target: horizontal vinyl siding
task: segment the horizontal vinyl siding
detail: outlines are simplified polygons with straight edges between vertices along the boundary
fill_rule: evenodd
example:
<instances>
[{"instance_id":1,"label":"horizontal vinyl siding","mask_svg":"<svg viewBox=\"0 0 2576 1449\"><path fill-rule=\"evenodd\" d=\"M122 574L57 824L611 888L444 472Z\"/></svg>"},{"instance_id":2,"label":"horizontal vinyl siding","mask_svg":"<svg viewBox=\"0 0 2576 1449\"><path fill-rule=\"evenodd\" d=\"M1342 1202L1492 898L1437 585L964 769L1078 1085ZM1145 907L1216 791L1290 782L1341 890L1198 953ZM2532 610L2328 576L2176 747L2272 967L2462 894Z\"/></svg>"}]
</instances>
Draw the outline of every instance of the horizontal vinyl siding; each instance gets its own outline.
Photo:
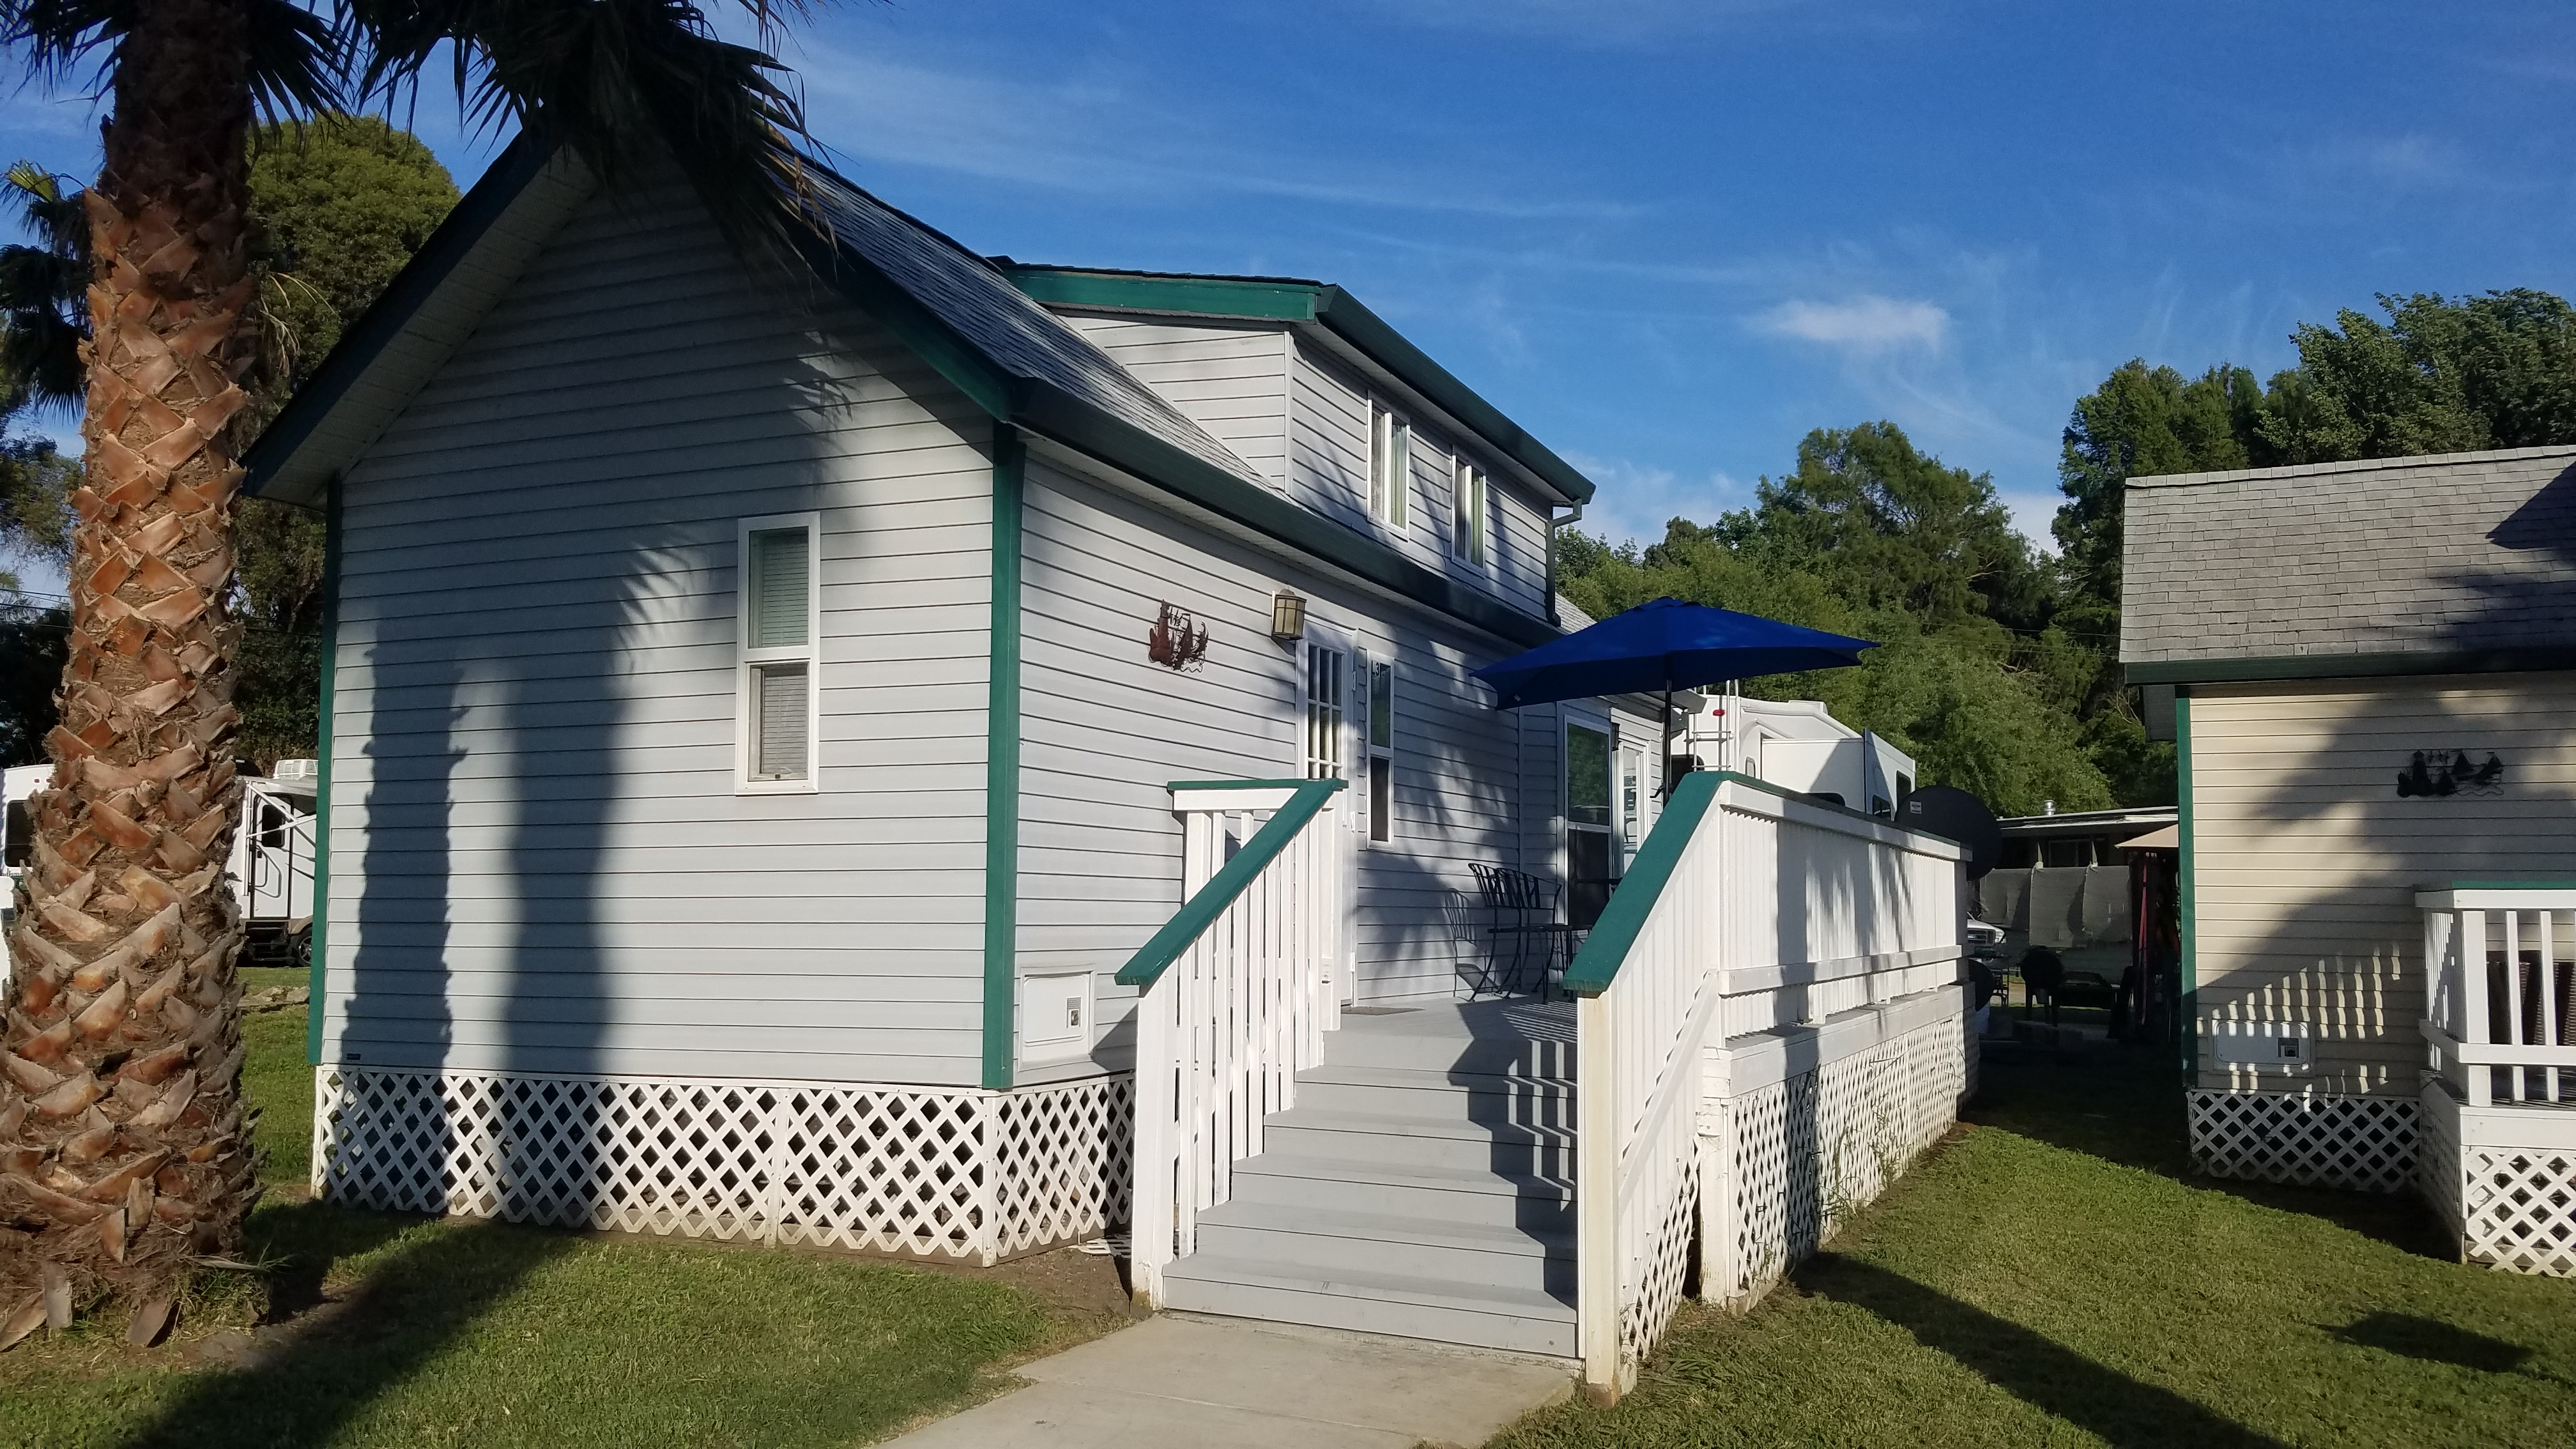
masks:
<instances>
[{"instance_id":1,"label":"horizontal vinyl siding","mask_svg":"<svg viewBox=\"0 0 2576 1449\"><path fill-rule=\"evenodd\" d=\"M1126 993L1107 979L1180 905L1180 830L1166 785L1179 779L1291 777L1302 773L1303 656L1268 637L1272 596L1283 584L1308 597L1313 625L1345 631L1374 660L1397 659L1396 841L1357 852L1356 932L1364 997L1450 991L1459 977L1472 859L1514 864L1519 729L1513 715L1492 710L1467 671L1497 658L1311 577L1298 576L1122 496L1032 463L1025 516L1022 823L1019 955L1021 971L1093 970L1106 1022L1127 1013ZM1197 671L1175 672L1146 659L1147 634L1167 601L1209 628L1209 652Z\"/></svg>"},{"instance_id":2,"label":"horizontal vinyl siding","mask_svg":"<svg viewBox=\"0 0 2576 1449\"><path fill-rule=\"evenodd\" d=\"M1300 345L1293 377L1288 483L1291 499L1373 538L1396 545L1414 561L1495 596L1523 612L1542 618L1548 614L1545 510L1473 443L1456 440L1421 418L1413 417L1412 485L1405 528L1399 536L1368 513L1371 392L1359 381ZM1462 456L1486 471L1489 489L1486 559L1480 566L1452 556L1455 467Z\"/></svg>"},{"instance_id":3,"label":"horizontal vinyl siding","mask_svg":"<svg viewBox=\"0 0 2576 1449\"><path fill-rule=\"evenodd\" d=\"M1134 318L1067 315L1065 321L1280 488L1286 487L1289 336L1284 328L1260 329L1139 320Z\"/></svg>"},{"instance_id":4,"label":"horizontal vinyl siding","mask_svg":"<svg viewBox=\"0 0 2576 1449\"><path fill-rule=\"evenodd\" d=\"M836 306L818 315L763 304L689 200L583 207L346 482L333 723L335 747L326 1060L544 1071L974 1083L979 1057L991 497L983 418L861 314ZM736 795L736 530L743 516L820 512L819 793Z\"/></svg>"},{"instance_id":5,"label":"horizontal vinyl siding","mask_svg":"<svg viewBox=\"0 0 2576 1449\"><path fill-rule=\"evenodd\" d=\"M2576 878L2576 673L2194 688L2191 701L2195 930L2203 1086L2231 1086L2209 1045L2210 1021L2306 1021L2317 1035L2317 1071L2305 1077L2249 1076L2232 1085L2412 1094L2425 1047L2417 1031L2427 989L2416 889L2459 879ZM2505 761L2505 788L2495 796L2398 798L2395 780L2417 750L2463 750Z\"/></svg>"}]
</instances>

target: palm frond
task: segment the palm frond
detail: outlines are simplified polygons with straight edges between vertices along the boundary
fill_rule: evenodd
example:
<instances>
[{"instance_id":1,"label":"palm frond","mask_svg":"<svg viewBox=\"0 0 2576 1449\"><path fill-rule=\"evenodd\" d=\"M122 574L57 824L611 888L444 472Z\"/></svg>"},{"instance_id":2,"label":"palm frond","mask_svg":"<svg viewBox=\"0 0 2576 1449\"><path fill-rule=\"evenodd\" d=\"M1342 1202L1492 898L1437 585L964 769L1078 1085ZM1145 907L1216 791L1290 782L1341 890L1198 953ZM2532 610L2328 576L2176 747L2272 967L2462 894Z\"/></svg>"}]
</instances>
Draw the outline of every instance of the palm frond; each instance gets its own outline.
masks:
<instances>
[{"instance_id":1,"label":"palm frond","mask_svg":"<svg viewBox=\"0 0 2576 1449\"><path fill-rule=\"evenodd\" d=\"M90 278L88 227L76 183L23 159L6 170L5 184L37 243L0 246L0 394L12 408L30 405L54 410L76 410L82 398L85 374L77 348L87 335L85 296Z\"/></svg>"},{"instance_id":2,"label":"palm frond","mask_svg":"<svg viewBox=\"0 0 2576 1449\"><path fill-rule=\"evenodd\" d=\"M341 110L351 57L342 47L347 33L296 0L249 0L250 80L254 101L264 119L272 121Z\"/></svg>"},{"instance_id":3,"label":"palm frond","mask_svg":"<svg viewBox=\"0 0 2576 1449\"><path fill-rule=\"evenodd\" d=\"M807 133L802 103L784 67L766 50L724 41L695 0L348 0L346 28L371 44L356 86L360 98L400 99L443 54L460 104L472 125L491 130L513 123L541 142L561 145L612 186L666 164L678 166L738 249L769 254L796 245L817 227L805 202ZM787 18L808 13L810 0L734 0L766 43L773 43Z\"/></svg>"},{"instance_id":4,"label":"palm frond","mask_svg":"<svg viewBox=\"0 0 2576 1449\"><path fill-rule=\"evenodd\" d=\"M341 45L348 35L298 0L242 0L249 12L249 79L255 103L267 119L338 108L349 64ZM152 0L0 0L0 42L22 47L35 78L50 86L92 82L103 92L140 8Z\"/></svg>"}]
</instances>

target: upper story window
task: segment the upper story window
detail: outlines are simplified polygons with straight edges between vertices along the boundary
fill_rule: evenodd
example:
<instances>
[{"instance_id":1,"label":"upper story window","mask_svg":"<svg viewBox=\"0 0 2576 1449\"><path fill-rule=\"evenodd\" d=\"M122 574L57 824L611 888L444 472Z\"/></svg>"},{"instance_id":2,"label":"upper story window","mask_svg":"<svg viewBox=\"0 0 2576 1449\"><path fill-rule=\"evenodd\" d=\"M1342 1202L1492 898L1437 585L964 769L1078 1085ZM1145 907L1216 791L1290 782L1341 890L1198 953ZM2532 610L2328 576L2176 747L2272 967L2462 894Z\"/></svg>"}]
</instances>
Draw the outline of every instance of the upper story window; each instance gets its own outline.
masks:
<instances>
[{"instance_id":1,"label":"upper story window","mask_svg":"<svg viewBox=\"0 0 2576 1449\"><path fill-rule=\"evenodd\" d=\"M1462 456L1455 462L1452 519L1452 555L1460 561L1476 565L1486 563L1488 488L1486 473Z\"/></svg>"},{"instance_id":2,"label":"upper story window","mask_svg":"<svg viewBox=\"0 0 2576 1449\"><path fill-rule=\"evenodd\" d=\"M818 513L747 519L740 524L739 549L740 608L737 755L737 789L744 792L810 791L816 789L815 744L819 723L817 680L819 622Z\"/></svg>"},{"instance_id":3,"label":"upper story window","mask_svg":"<svg viewBox=\"0 0 2576 1449\"><path fill-rule=\"evenodd\" d=\"M1410 488L1411 429L1407 421L1382 405L1373 404L1370 455L1370 511L1375 518L1400 532L1406 525Z\"/></svg>"}]
</instances>

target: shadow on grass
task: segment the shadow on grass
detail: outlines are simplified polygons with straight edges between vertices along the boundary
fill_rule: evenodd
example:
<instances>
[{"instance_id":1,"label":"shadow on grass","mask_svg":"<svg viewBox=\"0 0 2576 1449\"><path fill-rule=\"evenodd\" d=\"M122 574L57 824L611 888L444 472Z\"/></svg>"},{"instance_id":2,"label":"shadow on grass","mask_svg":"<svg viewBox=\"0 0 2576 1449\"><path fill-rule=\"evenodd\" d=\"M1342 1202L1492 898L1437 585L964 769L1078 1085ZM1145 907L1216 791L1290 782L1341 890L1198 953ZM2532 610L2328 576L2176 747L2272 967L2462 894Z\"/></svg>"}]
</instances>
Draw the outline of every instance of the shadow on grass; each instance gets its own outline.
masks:
<instances>
[{"instance_id":1,"label":"shadow on grass","mask_svg":"<svg viewBox=\"0 0 2576 1449\"><path fill-rule=\"evenodd\" d=\"M2200 1190L2220 1192L2263 1207L2315 1217L2400 1250L2439 1261L2456 1261L2458 1251L2429 1210L2412 1193L2380 1194L2212 1177L2192 1170L2181 1085L2163 1049L2152 1046L2111 1046L2067 1058L1991 1055L1981 1063L1979 1094L1963 1114L1964 1120L2160 1175Z\"/></svg>"},{"instance_id":2,"label":"shadow on grass","mask_svg":"<svg viewBox=\"0 0 2576 1449\"><path fill-rule=\"evenodd\" d=\"M244 1369L204 1374L158 1417L125 1440L122 1449L299 1449L332 1441L379 1396L396 1386L451 1344L541 1265L576 1246L569 1236L485 1223L429 1232L375 1266L351 1296L308 1314L259 1349ZM294 1274L309 1272L314 1297L330 1260L371 1241L377 1245L422 1221L312 1206L314 1237L299 1245L282 1290L295 1292Z\"/></svg>"},{"instance_id":3,"label":"shadow on grass","mask_svg":"<svg viewBox=\"0 0 2576 1449\"><path fill-rule=\"evenodd\" d=\"M1862 1308L2034 1407L2084 1429L2118 1449L2158 1449L2186 1444L2194 1449L2278 1449L2279 1442L2248 1429L2177 1393L2124 1376L2025 1328L1884 1269L1831 1251L1821 1253L1795 1275L1799 1286L1809 1293Z\"/></svg>"},{"instance_id":4,"label":"shadow on grass","mask_svg":"<svg viewBox=\"0 0 2576 1449\"><path fill-rule=\"evenodd\" d=\"M2487 1373L2508 1373L2520 1370L2533 1354L2531 1349L2425 1317L2375 1311L2333 1332L2332 1336L2344 1342L2423 1361L2447 1364Z\"/></svg>"}]
</instances>

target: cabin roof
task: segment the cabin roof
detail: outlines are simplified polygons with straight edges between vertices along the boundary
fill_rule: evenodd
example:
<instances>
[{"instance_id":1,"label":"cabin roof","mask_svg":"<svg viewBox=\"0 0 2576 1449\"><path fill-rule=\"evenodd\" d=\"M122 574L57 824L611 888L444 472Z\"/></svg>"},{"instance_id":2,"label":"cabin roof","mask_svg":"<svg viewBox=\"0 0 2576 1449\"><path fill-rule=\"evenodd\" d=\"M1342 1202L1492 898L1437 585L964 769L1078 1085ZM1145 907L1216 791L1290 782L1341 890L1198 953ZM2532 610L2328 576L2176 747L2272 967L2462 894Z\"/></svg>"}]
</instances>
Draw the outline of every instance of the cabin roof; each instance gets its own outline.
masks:
<instances>
[{"instance_id":1,"label":"cabin roof","mask_svg":"<svg viewBox=\"0 0 2576 1449\"><path fill-rule=\"evenodd\" d=\"M1074 310L1281 323L1442 414L1454 429L1477 437L1567 505L1588 502L1595 492L1592 481L1515 423L1338 285L1302 278L1152 272L1026 263L1001 255L990 260L1015 286L1041 302Z\"/></svg>"},{"instance_id":2,"label":"cabin roof","mask_svg":"<svg viewBox=\"0 0 2576 1449\"><path fill-rule=\"evenodd\" d=\"M1528 646L1557 636L1557 628L1280 496L1253 468L1005 275L1002 268L823 168L815 167L815 197L835 235L806 249L815 273L870 314L991 417L1163 490L1183 509L1326 563L1363 582ZM321 507L331 484L395 421L594 188L574 161L522 140L504 152L246 454L247 488L256 495L304 507Z\"/></svg>"},{"instance_id":3,"label":"cabin roof","mask_svg":"<svg viewBox=\"0 0 2576 1449\"><path fill-rule=\"evenodd\" d=\"M2576 447L2562 446L2131 479L2126 489L2121 660L2133 685L2576 667Z\"/></svg>"}]
</instances>

